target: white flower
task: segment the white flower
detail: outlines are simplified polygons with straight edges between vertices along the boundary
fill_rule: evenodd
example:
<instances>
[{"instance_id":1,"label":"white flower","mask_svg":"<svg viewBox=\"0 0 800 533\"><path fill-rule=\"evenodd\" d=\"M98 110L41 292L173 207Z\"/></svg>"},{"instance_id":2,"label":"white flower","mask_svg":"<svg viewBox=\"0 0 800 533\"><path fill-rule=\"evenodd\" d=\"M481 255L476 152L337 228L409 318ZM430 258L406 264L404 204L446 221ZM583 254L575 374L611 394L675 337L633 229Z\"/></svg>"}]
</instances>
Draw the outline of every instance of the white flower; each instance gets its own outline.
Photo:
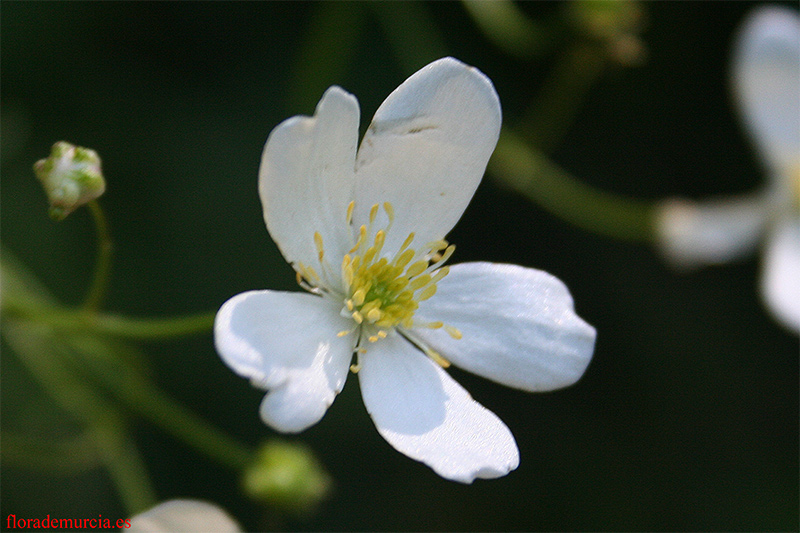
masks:
<instances>
[{"instance_id":1,"label":"white flower","mask_svg":"<svg viewBox=\"0 0 800 533\"><path fill-rule=\"evenodd\" d=\"M131 518L129 527L120 530L131 533L162 533L199 532L232 533L242 531L238 523L229 516L225 511L213 504L195 500L169 500Z\"/></svg>"},{"instance_id":2,"label":"white flower","mask_svg":"<svg viewBox=\"0 0 800 533\"><path fill-rule=\"evenodd\" d=\"M787 8L768 6L758 8L748 17L738 37L733 53L733 81L734 93L746 127L762 159L769 177L765 190L749 195L714 200L702 203L676 199L663 203L659 214L658 227L663 252L677 265L687 267L726 262L751 252L760 242L764 241L761 291L768 306L778 320L794 331L800 331L800 17L796 11Z\"/></svg>"},{"instance_id":3,"label":"white flower","mask_svg":"<svg viewBox=\"0 0 800 533\"><path fill-rule=\"evenodd\" d=\"M215 342L222 359L234 370L268 392L260 407L265 423L282 432L299 432L319 421L344 385L354 355L364 403L380 434L397 450L424 463L445 478L467 483L476 478L501 477L518 466L518 450L509 429L492 413L479 404L443 370L451 363L498 382L528 391L546 391L574 383L584 373L593 352L595 331L574 313L572 298L563 283L546 273L513 265L478 263L442 266L455 249L442 239L460 218L480 181L499 134L501 115L498 97L490 81L481 72L448 57L422 68L393 92L379 108L357 152L359 109L356 98L335 86L327 90L312 117L291 117L272 130L264 150L259 177L259 189L267 228L308 294L256 290L235 296L221 307L215 323Z\"/></svg>"}]
</instances>

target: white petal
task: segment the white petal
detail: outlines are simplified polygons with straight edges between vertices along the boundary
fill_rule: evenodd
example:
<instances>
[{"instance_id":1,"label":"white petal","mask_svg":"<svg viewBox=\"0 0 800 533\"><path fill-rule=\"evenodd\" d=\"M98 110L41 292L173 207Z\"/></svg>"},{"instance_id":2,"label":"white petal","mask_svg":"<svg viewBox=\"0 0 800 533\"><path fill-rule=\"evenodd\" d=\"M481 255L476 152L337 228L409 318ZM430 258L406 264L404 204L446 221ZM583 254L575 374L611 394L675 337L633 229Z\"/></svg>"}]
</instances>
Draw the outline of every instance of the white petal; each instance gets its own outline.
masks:
<instances>
[{"instance_id":1,"label":"white petal","mask_svg":"<svg viewBox=\"0 0 800 533\"><path fill-rule=\"evenodd\" d=\"M194 500L169 500L135 516L130 519L130 527L121 530L133 533L171 533L207 531L211 532L230 533L242 531L240 527L225 511L213 504Z\"/></svg>"},{"instance_id":2,"label":"white petal","mask_svg":"<svg viewBox=\"0 0 800 533\"><path fill-rule=\"evenodd\" d=\"M335 86L328 89L319 103L313 117L293 117L281 123L271 132L263 152L259 176L259 191L268 230L289 263L301 261L308 265L317 265L317 251L314 241L314 233L318 232L322 235L326 252L329 256L341 258L352 245L346 223L347 206L354 198L354 169L359 120L359 108L356 98Z\"/></svg>"},{"instance_id":3,"label":"white petal","mask_svg":"<svg viewBox=\"0 0 800 533\"><path fill-rule=\"evenodd\" d=\"M400 336L391 336L368 347L368 352L359 356L361 367L358 375L365 405L379 432L392 446L402 453L427 465L444 478L469 484L476 478L501 478L519 465L518 449L511 433L499 418L478 403L440 367Z\"/></svg>"},{"instance_id":4,"label":"white petal","mask_svg":"<svg viewBox=\"0 0 800 533\"><path fill-rule=\"evenodd\" d=\"M413 333L455 365L502 384L529 391L551 390L572 384L582 376L592 356L596 334L594 329L574 313L572 297L562 282L548 273L515 265L484 263L465 263L452 266L449 275L439 282L437 295L421 304L414 318L415 322L441 321L461 331L462 338L454 339L443 329L414 328Z\"/></svg>"},{"instance_id":5,"label":"white petal","mask_svg":"<svg viewBox=\"0 0 800 533\"><path fill-rule=\"evenodd\" d=\"M769 6L757 9L747 20L738 38L734 53L734 88L746 124L771 171L777 175L785 175L791 167L797 164L800 146L800 15L794 10L781 7Z\"/></svg>"},{"instance_id":6,"label":"white petal","mask_svg":"<svg viewBox=\"0 0 800 533\"><path fill-rule=\"evenodd\" d=\"M731 197L701 202L679 199L670 199L660 204L656 217L656 227L659 248L668 261L678 268L693 268L708 264L720 264L742 257L753 251L764 231L769 209L769 200L766 195L758 194L749 196Z\"/></svg>"},{"instance_id":7,"label":"white petal","mask_svg":"<svg viewBox=\"0 0 800 533\"><path fill-rule=\"evenodd\" d=\"M370 206L388 201L392 203L396 214L394 229L387 235L386 250L396 249L412 230L417 234L416 245L443 238L457 222L477 188L498 138L501 120L499 99L490 80L479 71L452 58L444 58L429 64L406 80L379 107L359 149L356 169L356 223L364 223Z\"/></svg>"},{"instance_id":8,"label":"white petal","mask_svg":"<svg viewBox=\"0 0 800 533\"><path fill-rule=\"evenodd\" d=\"M795 217L785 220L775 228L768 238L762 282L762 290L767 303L775 316L784 324L795 332L800 332L800 218Z\"/></svg>"},{"instance_id":9,"label":"white petal","mask_svg":"<svg viewBox=\"0 0 800 533\"><path fill-rule=\"evenodd\" d=\"M339 309L334 303L322 298L306 294L270 291L252 291L237 295L226 302L216 316L214 332L217 350L225 363L238 374L250 378L255 386L270 390L261 405L261 417L269 425L282 432L299 432L319 421L343 387L348 371L353 348L352 335L337 338L337 333L350 327L351 322L339 316Z\"/></svg>"}]
</instances>

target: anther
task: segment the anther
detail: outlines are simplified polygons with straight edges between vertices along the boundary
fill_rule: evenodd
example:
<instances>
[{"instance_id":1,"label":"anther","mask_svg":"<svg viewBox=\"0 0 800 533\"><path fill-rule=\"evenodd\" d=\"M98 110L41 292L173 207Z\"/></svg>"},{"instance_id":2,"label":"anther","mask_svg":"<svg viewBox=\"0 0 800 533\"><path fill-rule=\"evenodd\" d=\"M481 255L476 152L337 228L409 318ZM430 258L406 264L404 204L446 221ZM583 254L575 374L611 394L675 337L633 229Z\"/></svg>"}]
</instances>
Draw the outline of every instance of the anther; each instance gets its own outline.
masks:
<instances>
[{"instance_id":1,"label":"anther","mask_svg":"<svg viewBox=\"0 0 800 533\"><path fill-rule=\"evenodd\" d=\"M352 222L352 219L355 203L356 202L352 201L348 204L346 215L346 222L349 226Z\"/></svg>"},{"instance_id":2,"label":"anther","mask_svg":"<svg viewBox=\"0 0 800 533\"><path fill-rule=\"evenodd\" d=\"M318 257L321 262L324 256L323 241L322 237L319 232L314 232L314 240L318 253Z\"/></svg>"},{"instance_id":3,"label":"anther","mask_svg":"<svg viewBox=\"0 0 800 533\"><path fill-rule=\"evenodd\" d=\"M359 236L356 243L348 252L348 254L356 252L361 246L366 238L367 230L366 226L362 225L359 229Z\"/></svg>"},{"instance_id":4,"label":"anther","mask_svg":"<svg viewBox=\"0 0 800 533\"><path fill-rule=\"evenodd\" d=\"M447 332L453 339L458 340L462 338L463 336L460 330L454 327L448 325L444 325L444 328Z\"/></svg>"},{"instance_id":5,"label":"anther","mask_svg":"<svg viewBox=\"0 0 800 533\"><path fill-rule=\"evenodd\" d=\"M444 267L439 268L435 273L431 279L432 284L433 283L437 283L447 275L448 275L449 271L449 267L448 266L444 266Z\"/></svg>"},{"instance_id":6,"label":"anther","mask_svg":"<svg viewBox=\"0 0 800 533\"><path fill-rule=\"evenodd\" d=\"M441 356L439 353L432 349L426 347L424 351L432 360L438 364L443 368L448 368L451 364L448 360Z\"/></svg>"},{"instance_id":7,"label":"anther","mask_svg":"<svg viewBox=\"0 0 800 533\"><path fill-rule=\"evenodd\" d=\"M361 306L364 302L364 300L367 292L363 289L358 289L353 295L352 299L347 301L352 303L357 306Z\"/></svg>"},{"instance_id":8,"label":"anther","mask_svg":"<svg viewBox=\"0 0 800 533\"><path fill-rule=\"evenodd\" d=\"M437 286L433 283L426 288L416 297L417 301L424 301L434 296L437 291Z\"/></svg>"},{"instance_id":9,"label":"anther","mask_svg":"<svg viewBox=\"0 0 800 533\"><path fill-rule=\"evenodd\" d=\"M419 261L409 266L405 274L409 277L413 277L418 275L422 273L428 267L428 263L424 261Z\"/></svg>"},{"instance_id":10,"label":"anther","mask_svg":"<svg viewBox=\"0 0 800 533\"><path fill-rule=\"evenodd\" d=\"M426 286L431 280L431 276L427 274L418 276L410 282L409 287L413 292L421 288Z\"/></svg>"}]
</instances>

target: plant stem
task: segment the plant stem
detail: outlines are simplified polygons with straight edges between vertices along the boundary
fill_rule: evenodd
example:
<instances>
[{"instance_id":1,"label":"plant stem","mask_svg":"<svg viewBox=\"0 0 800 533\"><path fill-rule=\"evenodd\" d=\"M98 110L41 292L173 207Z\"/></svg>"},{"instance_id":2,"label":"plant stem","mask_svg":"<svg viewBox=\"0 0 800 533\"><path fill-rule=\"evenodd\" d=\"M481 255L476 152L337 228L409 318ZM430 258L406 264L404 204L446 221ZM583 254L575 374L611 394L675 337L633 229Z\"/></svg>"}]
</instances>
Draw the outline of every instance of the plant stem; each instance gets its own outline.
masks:
<instances>
[{"instance_id":1,"label":"plant stem","mask_svg":"<svg viewBox=\"0 0 800 533\"><path fill-rule=\"evenodd\" d=\"M548 154L558 145L573 123L579 109L587 93L603 72L607 59L606 52L599 45L585 42L577 42L562 54L544 82L532 105L525 113L515 127L516 131L525 136L527 141Z\"/></svg>"},{"instance_id":2,"label":"plant stem","mask_svg":"<svg viewBox=\"0 0 800 533\"><path fill-rule=\"evenodd\" d=\"M557 33L551 28L531 19L511 0L461 0L467 12L485 36L505 52L516 57L525 59L541 55L550 50L555 42Z\"/></svg>"},{"instance_id":3,"label":"plant stem","mask_svg":"<svg viewBox=\"0 0 800 533\"><path fill-rule=\"evenodd\" d=\"M155 504L156 499L142 460L127 435L123 418L116 408L84 383L66 363L63 357L68 355L69 349L53 335L50 329L35 323L3 320L3 336L26 367L42 386L66 411L86 425L98 452L112 479L129 514L133 514Z\"/></svg>"},{"instance_id":4,"label":"plant stem","mask_svg":"<svg viewBox=\"0 0 800 533\"><path fill-rule=\"evenodd\" d=\"M16 298L10 298L3 302L3 312L19 315L60 330L69 331L88 331L101 335L109 335L121 338L140 340L152 340L167 339L209 332L213 327L216 312L210 312L180 317L160 318L132 318L119 315L95 313L91 314L82 309L69 309L59 306L32 302Z\"/></svg>"},{"instance_id":5,"label":"plant stem","mask_svg":"<svg viewBox=\"0 0 800 533\"><path fill-rule=\"evenodd\" d=\"M0 453L3 462L20 466L26 468L69 475L89 470L103 466L92 437L88 432L69 437L50 437L46 439L17 433L13 431L4 430L2 436L2 446Z\"/></svg>"},{"instance_id":6,"label":"plant stem","mask_svg":"<svg viewBox=\"0 0 800 533\"><path fill-rule=\"evenodd\" d=\"M101 382L104 387L132 410L181 440L194 447L209 457L235 470L240 470L249 464L253 453L251 449L235 440L169 397L132 367L119 360L114 360L113 366L99 363L107 359L93 358L98 364L85 365L94 378ZM68 341L80 344L80 339L73 338Z\"/></svg>"},{"instance_id":7,"label":"plant stem","mask_svg":"<svg viewBox=\"0 0 800 533\"><path fill-rule=\"evenodd\" d=\"M98 249L93 280L83 305L84 310L95 312L101 305L106 295L110 275L113 246L106 217L98 201L93 199L88 204L96 228Z\"/></svg>"},{"instance_id":8,"label":"plant stem","mask_svg":"<svg viewBox=\"0 0 800 533\"><path fill-rule=\"evenodd\" d=\"M650 202L619 196L595 188L578 180L509 130L504 129L488 167L489 172L508 186L527 197L551 213L583 229L618 239L637 242L654 242L654 205Z\"/></svg>"}]
</instances>

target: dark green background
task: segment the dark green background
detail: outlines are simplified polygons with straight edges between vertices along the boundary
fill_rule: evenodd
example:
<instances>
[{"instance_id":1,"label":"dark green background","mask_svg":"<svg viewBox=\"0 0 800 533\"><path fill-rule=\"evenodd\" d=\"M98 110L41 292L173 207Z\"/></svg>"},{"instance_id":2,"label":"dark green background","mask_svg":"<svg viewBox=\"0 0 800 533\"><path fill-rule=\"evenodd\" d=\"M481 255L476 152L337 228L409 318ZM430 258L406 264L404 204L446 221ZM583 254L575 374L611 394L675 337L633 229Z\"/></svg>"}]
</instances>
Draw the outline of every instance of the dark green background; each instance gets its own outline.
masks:
<instances>
[{"instance_id":1,"label":"dark green background","mask_svg":"<svg viewBox=\"0 0 800 533\"><path fill-rule=\"evenodd\" d=\"M336 481L335 493L312 520L284 523L290 529L339 530L792 530L798 527L798 339L771 320L757 294L758 257L682 276L670 270L650 247L618 242L573 228L487 178L449 239L459 246L453 261L488 260L541 268L563 279L574 296L578 313L599 330L595 358L581 382L566 390L536 395L510 390L456 370L452 372L474 397L499 415L515 433L522 457L519 469L502 479L465 486L442 480L429 469L395 452L373 429L353 376L322 422L295 438L311 445ZM312 18L323 7L312 3L248 3L2 2L2 244L21 258L62 301L79 304L89 281L94 254L93 228L85 210L57 225L46 217L46 202L30 168L59 139L96 149L103 159L109 189L103 199L117 247L108 310L133 315L162 316L214 310L231 296L247 289L295 289L294 278L265 229L255 186L260 153L270 129L287 116L310 113L325 86L336 82L360 98L364 126L383 98L409 74L400 64L380 21L397 14L373 4L342 4L334 11L347 24L328 41L334 68L315 77L300 60ZM586 182L615 192L653 200L676 194L697 198L752 190L764 181L759 163L741 128L729 96L729 54L734 31L753 5L746 2L661 2L644 4L649 22L643 37L650 53L643 67L608 70L590 93L575 122L552 157ZM257 417L261 394L221 364L209 334L186 340L145 344L154 380L199 413L252 445L274 435ZM218 502L252 530L274 522L238 492L236 476L141 420L134 431L161 499L192 497ZM506 57L480 34L459 3L441 2L421 5L442 33L446 52L481 69L494 81L508 121L520 115L534 98L555 54L528 61ZM2 465L2 528L7 516L119 517L125 514L107 477L99 472L63 478ZM2 427L47 435L47 424L64 415L46 400L6 349L2 359ZM531 17L551 16L559 4L524 4ZM405 47L426 49L417 36L409 34ZM289 88L305 74L304 95Z\"/></svg>"}]
</instances>

